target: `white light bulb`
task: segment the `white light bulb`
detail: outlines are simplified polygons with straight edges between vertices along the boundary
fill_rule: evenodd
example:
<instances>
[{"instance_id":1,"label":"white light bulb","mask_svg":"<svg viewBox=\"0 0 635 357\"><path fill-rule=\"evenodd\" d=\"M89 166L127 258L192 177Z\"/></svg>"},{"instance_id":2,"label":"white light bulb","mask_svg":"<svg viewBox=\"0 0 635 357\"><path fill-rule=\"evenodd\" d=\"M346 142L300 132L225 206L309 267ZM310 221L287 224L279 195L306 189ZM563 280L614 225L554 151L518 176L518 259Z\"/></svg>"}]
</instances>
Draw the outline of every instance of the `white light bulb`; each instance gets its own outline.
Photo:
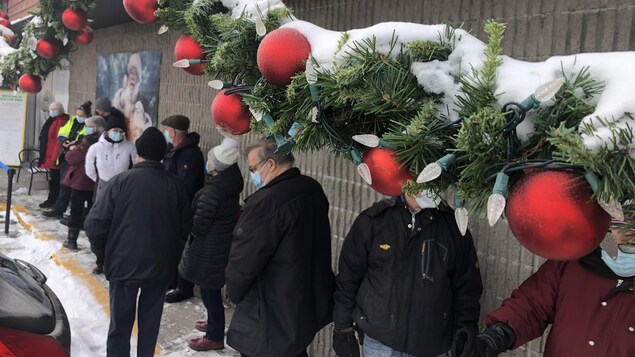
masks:
<instances>
[{"instance_id":1,"label":"white light bulb","mask_svg":"<svg viewBox=\"0 0 635 357\"><path fill-rule=\"evenodd\" d=\"M87 22L92 23L94 22L94 20L89 18L88 20L87 18Z\"/></svg>"},{"instance_id":2,"label":"white light bulb","mask_svg":"<svg viewBox=\"0 0 635 357\"><path fill-rule=\"evenodd\" d=\"M501 216L505 209L506 203L506 198L502 194L498 193L494 193L489 196L487 203L487 215L488 221L490 226L494 226Z\"/></svg>"},{"instance_id":3,"label":"white light bulb","mask_svg":"<svg viewBox=\"0 0 635 357\"><path fill-rule=\"evenodd\" d=\"M434 162L429 164L421 171L421 172L417 178L416 182L419 183L424 183L429 182L434 180L440 176L442 172L442 168L441 167L438 163Z\"/></svg>"},{"instance_id":4,"label":"white light bulb","mask_svg":"<svg viewBox=\"0 0 635 357\"><path fill-rule=\"evenodd\" d=\"M0 31L1 31L3 36L13 36L15 35L13 31L10 29L2 25L0 25Z\"/></svg>"},{"instance_id":5,"label":"white light bulb","mask_svg":"<svg viewBox=\"0 0 635 357\"><path fill-rule=\"evenodd\" d=\"M27 47L32 50L35 51L37 46L37 39L33 36L32 36L28 38L27 43Z\"/></svg>"},{"instance_id":6,"label":"white light bulb","mask_svg":"<svg viewBox=\"0 0 635 357\"><path fill-rule=\"evenodd\" d=\"M189 59L181 59L183 60L179 60L173 63L173 66L179 68L187 68L190 66Z\"/></svg>"},{"instance_id":7,"label":"white light bulb","mask_svg":"<svg viewBox=\"0 0 635 357\"><path fill-rule=\"evenodd\" d=\"M623 209L621 204L612 196L608 202L602 199L598 199L598 204L613 218L620 221L624 221L625 219Z\"/></svg>"},{"instance_id":8,"label":"white light bulb","mask_svg":"<svg viewBox=\"0 0 635 357\"><path fill-rule=\"evenodd\" d=\"M352 139L357 142L367 147L374 147L372 148L379 146L380 141L379 137L373 134L358 134L360 135L356 135L352 136Z\"/></svg>"},{"instance_id":9,"label":"white light bulb","mask_svg":"<svg viewBox=\"0 0 635 357\"><path fill-rule=\"evenodd\" d=\"M319 123L318 119L318 111L317 107L313 107L311 111L311 119L312 123Z\"/></svg>"},{"instance_id":10,"label":"white light bulb","mask_svg":"<svg viewBox=\"0 0 635 357\"><path fill-rule=\"evenodd\" d=\"M159 34L160 35L165 33L169 31L169 27L166 25L162 25L164 26L161 26L157 32L157 34Z\"/></svg>"},{"instance_id":11,"label":"white light bulb","mask_svg":"<svg viewBox=\"0 0 635 357\"><path fill-rule=\"evenodd\" d=\"M601 249L605 251L613 260L616 260L618 256L618 243L616 238L613 234L609 232L605 236L603 240L600 245Z\"/></svg>"},{"instance_id":12,"label":"white light bulb","mask_svg":"<svg viewBox=\"0 0 635 357\"><path fill-rule=\"evenodd\" d=\"M66 46L68 42L69 41L67 37L64 37L62 41L64 47L65 46Z\"/></svg>"},{"instance_id":13,"label":"white light bulb","mask_svg":"<svg viewBox=\"0 0 635 357\"><path fill-rule=\"evenodd\" d=\"M261 110L253 109L250 107L249 109L252 115L257 122L259 122L261 121L263 117L263 113Z\"/></svg>"},{"instance_id":14,"label":"white light bulb","mask_svg":"<svg viewBox=\"0 0 635 357\"><path fill-rule=\"evenodd\" d=\"M565 81L564 77L559 78L543 84L538 87L535 91L533 95L535 99L541 102L547 101L553 98L557 93L564 83Z\"/></svg>"},{"instance_id":15,"label":"white light bulb","mask_svg":"<svg viewBox=\"0 0 635 357\"><path fill-rule=\"evenodd\" d=\"M223 89L224 85L224 82L220 80L213 80L208 82L208 86L209 86L214 89L219 90Z\"/></svg>"},{"instance_id":16,"label":"white light bulb","mask_svg":"<svg viewBox=\"0 0 635 357\"><path fill-rule=\"evenodd\" d=\"M264 36L267 32L266 26L265 25L261 17L257 17L255 21L256 32L258 36Z\"/></svg>"},{"instance_id":17,"label":"white light bulb","mask_svg":"<svg viewBox=\"0 0 635 357\"><path fill-rule=\"evenodd\" d=\"M357 171L361 178L369 185L373 184L372 183L372 176L369 168L367 164L365 163L361 163L357 165Z\"/></svg>"},{"instance_id":18,"label":"white light bulb","mask_svg":"<svg viewBox=\"0 0 635 357\"><path fill-rule=\"evenodd\" d=\"M307 81L309 84L313 84L317 83L317 72L314 66L313 65L311 58L308 58L306 62L305 74Z\"/></svg>"},{"instance_id":19,"label":"white light bulb","mask_svg":"<svg viewBox=\"0 0 635 357\"><path fill-rule=\"evenodd\" d=\"M466 234L468 226L469 216L467 209L463 207L461 207L456 209L454 213L456 222L461 234L464 236Z\"/></svg>"}]
</instances>

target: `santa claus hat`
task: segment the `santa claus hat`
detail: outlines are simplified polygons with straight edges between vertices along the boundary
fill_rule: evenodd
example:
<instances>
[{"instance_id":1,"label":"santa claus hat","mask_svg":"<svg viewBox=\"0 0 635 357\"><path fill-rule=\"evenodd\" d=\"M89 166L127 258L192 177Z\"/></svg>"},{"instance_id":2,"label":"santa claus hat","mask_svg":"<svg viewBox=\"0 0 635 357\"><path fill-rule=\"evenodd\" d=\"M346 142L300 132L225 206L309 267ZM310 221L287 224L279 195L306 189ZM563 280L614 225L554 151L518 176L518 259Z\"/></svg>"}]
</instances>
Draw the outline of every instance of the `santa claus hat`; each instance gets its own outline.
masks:
<instances>
[{"instance_id":1,"label":"santa claus hat","mask_svg":"<svg viewBox=\"0 0 635 357\"><path fill-rule=\"evenodd\" d=\"M139 76L141 75L142 68L141 59L140 55L137 53L135 53L130 56L128 63L128 70L129 72L131 68L134 68Z\"/></svg>"}]
</instances>

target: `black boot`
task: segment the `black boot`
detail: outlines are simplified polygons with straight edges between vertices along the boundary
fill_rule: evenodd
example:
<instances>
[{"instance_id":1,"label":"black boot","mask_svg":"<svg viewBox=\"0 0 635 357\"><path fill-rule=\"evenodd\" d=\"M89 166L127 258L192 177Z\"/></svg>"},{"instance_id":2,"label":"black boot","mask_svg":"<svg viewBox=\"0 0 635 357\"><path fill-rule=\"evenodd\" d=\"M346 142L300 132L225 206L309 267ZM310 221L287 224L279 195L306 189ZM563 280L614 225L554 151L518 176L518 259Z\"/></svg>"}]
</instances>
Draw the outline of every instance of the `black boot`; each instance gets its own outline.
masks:
<instances>
[{"instance_id":1,"label":"black boot","mask_svg":"<svg viewBox=\"0 0 635 357\"><path fill-rule=\"evenodd\" d=\"M168 303L174 303L183 301L188 299L194 296L193 291L185 291L177 288L168 292L165 297L165 302Z\"/></svg>"},{"instance_id":2,"label":"black boot","mask_svg":"<svg viewBox=\"0 0 635 357\"><path fill-rule=\"evenodd\" d=\"M73 250L78 250L77 241L80 232L79 228L75 228L69 227L67 240L63 243L63 246L68 249Z\"/></svg>"}]
</instances>

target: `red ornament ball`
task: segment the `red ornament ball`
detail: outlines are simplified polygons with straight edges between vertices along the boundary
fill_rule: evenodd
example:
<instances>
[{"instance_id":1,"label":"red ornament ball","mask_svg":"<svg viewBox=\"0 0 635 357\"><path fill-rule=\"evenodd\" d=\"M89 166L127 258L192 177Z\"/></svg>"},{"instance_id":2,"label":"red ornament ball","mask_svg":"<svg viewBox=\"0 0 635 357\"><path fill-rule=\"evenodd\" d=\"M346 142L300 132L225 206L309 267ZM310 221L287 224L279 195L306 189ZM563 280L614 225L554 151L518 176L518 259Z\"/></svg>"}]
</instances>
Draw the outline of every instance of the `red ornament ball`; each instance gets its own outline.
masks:
<instances>
[{"instance_id":1,"label":"red ornament ball","mask_svg":"<svg viewBox=\"0 0 635 357\"><path fill-rule=\"evenodd\" d=\"M175 60L190 59L205 59L205 54L204 56L203 50L200 44L192 38L189 34L185 34L180 37L175 45L174 54ZM204 64L196 64L182 69L189 73L195 75L200 75L204 74Z\"/></svg>"},{"instance_id":2,"label":"red ornament ball","mask_svg":"<svg viewBox=\"0 0 635 357\"><path fill-rule=\"evenodd\" d=\"M34 94L40 92L42 88L41 78L37 76L29 74L24 74L19 78L18 83L22 91L29 93L33 93Z\"/></svg>"},{"instance_id":3,"label":"red ornament ball","mask_svg":"<svg viewBox=\"0 0 635 357\"><path fill-rule=\"evenodd\" d=\"M308 58L311 48L309 43L304 35L295 29L287 28L279 28L266 35L259 45L257 53L257 65L266 80L278 86L287 86L291 81L291 77L305 69L305 62Z\"/></svg>"},{"instance_id":4,"label":"red ornament ball","mask_svg":"<svg viewBox=\"0 0 635 357\"><path fill-rule=\"evenodd\" d=\"M84 28L76 35L75 35L74 39L76 43L82 45L86 45L93 41L94 36L94 32L93 31L88 29L89 28Z\"/></svg>"},{"instance_id":5,"label":"red ornament ball","mask_svg":"<svg viewBox=\"0 0 635 357\"><path fill-rule=\"evenodd\" d=\"M7 12L1 11L0 12L0 18L4 19L9 20L9 17Z\"/></svg>"},{"instance_id":6,"label":"red ornament ball","mask_svg":"<svg viewBox=\"0 0 635 357\"><path fill-rule=\"evenodd\" d=\"M226 90L222 89L216 96L211 106L211 113L214 121L219 128L234 135L239 135L244 134L250 131L251 115L248 107L244 105L239 94L235 93L225 95Z\"/></svg>"},{"instance_id":7,"label":"red ornament ball","mask_svg":"<svg viewBox=\"0 0 635 357\"><path fill-rule=\"evenodd\" d=\"M400 168L400 164L397 160L395 154L396 150L376 147L365 150L363 156L363 162L367 164L371 173L372 181L371 187L376 191L384 195L391 196L400 196L403 192L402 185L409 179L416 178L411 174L407 168Z\"/></svg>"},{"instance_id":8,"label":"red ornament ball","mask_svg":"<svg viewBox=\"0 0 635 357\"><path fill-rule=\"evenodd\" d=\"M158 19L154 14L158 7L158 0L123 0L123 4L126 11L131 18L136 21L143 24L155 23Z\"/></svg>"},{"instance_id":9,"label":"red ornament ball","mask_svg":"<svg viewBox=\"0 0 635 357\"><path fill-rule=\"evenodd\" d=\"M86 26L87 22L87 16L86 12L80 9L74 9L68 8L62 12L62 22L66 28L74 31L78 31L82 29Z\"/></svg>"},{"instance_id":10,"label":"red ornament ball","mask_svg":"<svg viewBox=\"0 0 635 357\"><path fill-rule=\"evenodd\" d=\"M49 59L53 58L59 55L62 47L62 42L55 40L49 40L41 39L37 41L36 49L36 53L40 56L44 58Z\"/></svg>"},{"instance_id":11,"label":"red ornament ball","mask_svg":"<svg viewBox=\"0 0 635 357\"><path fill-rule=\"evenodd\" d=\"M511 231L521 244L533 253L552 260L570 260L579 258L589 253L599 246L609 227L610 217L591 197L592 193L591 188L583 176L570 172L542 170L537 170L525 174L512 189L507 200L506 213Z\"/></svg>"},{"instance_id":12,"label":"red ornament ball","mask_svg":"<svg viewBox=\"0 0 635 357\"><path fill-rule=\"evenodd\" d=\"M11 22L7 19L3 18L0 18L0 25L4 26L10 29L12 26Z\"/></svg>"}]
</instances>

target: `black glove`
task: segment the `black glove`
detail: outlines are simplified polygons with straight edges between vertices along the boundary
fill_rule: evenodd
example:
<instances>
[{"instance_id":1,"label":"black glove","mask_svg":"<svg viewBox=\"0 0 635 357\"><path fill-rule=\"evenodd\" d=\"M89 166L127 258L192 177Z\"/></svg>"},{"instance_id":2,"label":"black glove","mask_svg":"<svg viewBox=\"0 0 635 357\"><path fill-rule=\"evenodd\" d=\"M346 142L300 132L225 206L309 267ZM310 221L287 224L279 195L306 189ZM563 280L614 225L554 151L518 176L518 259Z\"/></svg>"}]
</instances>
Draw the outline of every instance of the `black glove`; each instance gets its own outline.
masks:
<instances>
[{"instance_id":1,"label":"black glove","mask_svg":"<svg viewBox=\"0 0 635 357\"><path fill-rule=\"evenodd\" d=\"M453 343L451 352L453 357L495 357L509 349L515 342L516 338L515 334L508 325L502 322L496 322L489 327L481 334L476 336L473 328L463 328L456 333Z\"/></svg>"},{"instance_id":2,"label":"black glove","mask_svg":"<svg viewBox=\"0 0 635 357\"><path fill-rule=\"evenodd\" d=\"M349 327L344 329L339 330L335 329L333 332L333 348L338 357L360 357L359 344L355 336L355 332L353 328Z\"/></svg>"}]
</instances>

